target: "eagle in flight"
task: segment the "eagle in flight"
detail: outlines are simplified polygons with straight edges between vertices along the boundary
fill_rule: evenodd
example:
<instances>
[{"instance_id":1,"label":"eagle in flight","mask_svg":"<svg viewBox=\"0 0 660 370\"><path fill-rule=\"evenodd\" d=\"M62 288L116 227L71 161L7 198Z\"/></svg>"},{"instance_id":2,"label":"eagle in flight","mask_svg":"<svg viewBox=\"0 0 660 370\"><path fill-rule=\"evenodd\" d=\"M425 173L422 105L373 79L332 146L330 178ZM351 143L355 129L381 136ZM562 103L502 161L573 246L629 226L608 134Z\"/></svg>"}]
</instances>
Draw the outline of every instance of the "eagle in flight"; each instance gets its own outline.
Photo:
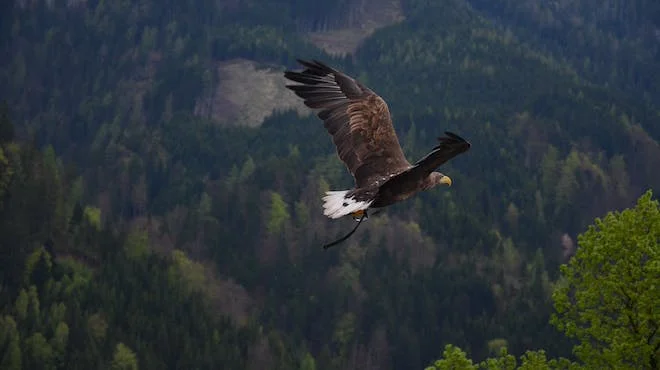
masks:
<instances>
[{"instance_id":1,"label":"eagle in flight","mask_svg":"<svg viewBox=\"0 0 660 370\"><path fill-rule=\"evenodd\" d=\"M298 59L299 63L306 68L300 72L285 71L285 78L301 84L285 86L303 99L307 107L318 110L318 114L336 147L337 153L352 175L355 181L355 188L348 190L328 191L323 199L324 215L334 219L350 215L358 222L368 217L367 210L371 208L381 208L407 199L421 191L430 189L440 184L451 186L452 182L450 177L434 170L450 159L468 150L472 144L452 132L445 132L445 136L438 138L439 142L428 154L414 164L409 163L405 158L394 129L387 103L378 95L355 79L319 61L306 61Z\"/></svg>"}]
</instances>

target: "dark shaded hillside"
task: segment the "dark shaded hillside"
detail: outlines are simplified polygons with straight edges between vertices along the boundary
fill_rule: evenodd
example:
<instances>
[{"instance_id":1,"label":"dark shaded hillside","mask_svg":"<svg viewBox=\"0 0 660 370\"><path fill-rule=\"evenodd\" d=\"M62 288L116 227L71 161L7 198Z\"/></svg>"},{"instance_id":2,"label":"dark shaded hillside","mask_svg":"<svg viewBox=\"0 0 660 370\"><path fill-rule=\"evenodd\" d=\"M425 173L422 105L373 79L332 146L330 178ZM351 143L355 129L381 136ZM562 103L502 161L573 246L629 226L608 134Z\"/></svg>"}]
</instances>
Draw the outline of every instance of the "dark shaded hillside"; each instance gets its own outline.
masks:
<instances>
[{"instance_id":1,"label":"dark shaded hillside","mask_svg":"<svg viewBox=\"0 0 660 370\"><path fill-rule=\"evenodd\" d=\"M1 226L21 234L2 244L2 256L12 257L0 295L3 315L17 315L13 302L33 281L24 281L26 263L48 236L54 239L53 253L73 257L87 278L85 293L69 301L47 292L47 302L64 302L68 327L78 327L94 313L109 318L107 340L93 352L83 340L70 340L60 351L68 356L85 356L88 366L109 362L119 341L135 352L140 368L210 367L307 369L419 369L434 359L446 342L458 345L478 360L493 352L495 344L506 343L513 354L537 348L565 355L569 344L548 325L549 299L558 265L573 253L575 235L602 212L627 206L646 188L660 189L660 150L657 127L658 107L639 99L642 89L628 80L626 89L607 87L588 72L561 58L578 53L578 44L569 43L558 54L525 28L504 32L463 1L404 1L405 22L376 32L352 57L332 59L304 41L300 30L331 27L338 14L351 11L352 1L328 3L318 8L303 7L300 2L279 0L260 2L89 2L71 7L34 2L28 9L13 3L10 32L2 35L2 89L19 138L54 148L43 151L50 167L72 168L32 187L20 182L42 174L38 169L21 176L9 175L16 162L0 168L0 179L11 179L11 199L34 199L34 206L10 208ZM354 222L328 220L321 212L322 192L352 186L318 118L287 111L273 114L259 127L223 126L192 114L198 97L221 82L216 63L239 57L279 68L296 68L295 57L318 57L358 77L388 100L404 150L411 161L425 155L443 130L454 130L472 142L474 148L442 169L454 179L453 188L430 191L372 218L349 243L335 250L323 251L319 246L342 233ZM69 232L71 219L101 225ZM28 321L16 324L22 339L36 331ZM259 81L234 88L260 95ZM69 272L50 269L47 273L56 282ZM11 252L16 243L24 246L20 253ZM10 218L19 208L24 218Z\"/></svg>"},{"instance_id":2,"label":"dark shaded hillside","mask_svg":"<svg viewBox=\"0 0 660 370\"><path fill-rule=\"evenodd\" d=\"M538 217L545 224L575 233L585 225L563 212L573 208L578 200L586 220L609 209L619 207L647 186L658 187L660 183L653 170L658 164L658 144L644 132L643 127L654 127L659 112L616 92L612 93L583 79L569 66L553 60L495 30L465 7L457 6L453 12L445 8L430 6L410 9L418 16L400 26L381 31L358 54L370 76L389 75L397 79L370 79L369 83L391 101L391 108L404 130L412 115L416 130L439 126L462 132L469 132L477 150L461 159L472 182L465 187L474 190L488 183L487 190L496 192L473 200L479 204L500 204L488 214L505 216L509 201L519 208L519 202L530 206L524 213ZM613 173L611 161L619 161L618 156L628 160L625 174ZM627 198L613 188L621 180L628 181ZM551 208L538 208L534 198L543 199ZM645 156L646 165L639 166L640 158ZM422 146L416 155L421 156L426 149Z\"/></svg>"},{"instance_id":3,"label":"dark shaded hillside","mask_svg":"<svg viewBox=\"0 0 660 370\"><path fill-rule=\"evenodd\" d=\"M84 183L63 165L50 146L40 151L28 144L15 141L5 129L11 125L3 110L0 114L0 205L0 302L0 369L60 369L121 368L180 368L214 369L220 366L243 369L249 361L246 350L268 335L253 325L238 324L216 313L201 290L194 266L180 251L164 256L149 253L148 236L140 230L125 232L103 223L99 209L83 202ZM284 368L295 366L282 360Z\"/></svg>"},{"instance_id":4,"label":"dark shaded hillside","mask_svg":"<svg viewBox=\"0 0 660 370\"><path fill-rule=\"evenodd\" d=\"M628 94L651 101L658 101L658 75L660 71L658 64L659 53L658 38L660 27L660 3L650 0L619 1L615 0L603 1L588 0L547 2L534 0L520 1L499 0L495 1L469 0L470 4L511 31L522 40L532 43L539 48L565 60L592 82L623 90ZM659 138L657 129L654 136Z\"/></svg>"}]
</instances>

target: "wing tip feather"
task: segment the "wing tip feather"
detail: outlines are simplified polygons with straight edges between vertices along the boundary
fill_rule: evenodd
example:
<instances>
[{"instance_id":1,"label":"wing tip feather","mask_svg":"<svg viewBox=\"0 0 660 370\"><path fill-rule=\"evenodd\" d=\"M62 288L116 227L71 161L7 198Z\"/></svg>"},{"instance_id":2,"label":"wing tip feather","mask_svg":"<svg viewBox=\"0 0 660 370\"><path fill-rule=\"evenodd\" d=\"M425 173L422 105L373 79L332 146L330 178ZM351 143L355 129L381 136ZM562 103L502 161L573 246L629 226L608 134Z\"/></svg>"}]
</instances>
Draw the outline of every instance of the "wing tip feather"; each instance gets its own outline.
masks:
<instances>
[{"instance_id":1,"label":"wing tip feather","mask_svg":"<svg viewBox=\"0 0 660 370\"><path fill-rule=\"evenodd\" d=\"M444 131L445 136L438 137L439 144L432 149L437 149L446 144L451 145L456 145L456 144L460 145L465 146L466 150L471 147L471 143L462 137L457 134L450 131Z\"/></svg>"}]
</instances>

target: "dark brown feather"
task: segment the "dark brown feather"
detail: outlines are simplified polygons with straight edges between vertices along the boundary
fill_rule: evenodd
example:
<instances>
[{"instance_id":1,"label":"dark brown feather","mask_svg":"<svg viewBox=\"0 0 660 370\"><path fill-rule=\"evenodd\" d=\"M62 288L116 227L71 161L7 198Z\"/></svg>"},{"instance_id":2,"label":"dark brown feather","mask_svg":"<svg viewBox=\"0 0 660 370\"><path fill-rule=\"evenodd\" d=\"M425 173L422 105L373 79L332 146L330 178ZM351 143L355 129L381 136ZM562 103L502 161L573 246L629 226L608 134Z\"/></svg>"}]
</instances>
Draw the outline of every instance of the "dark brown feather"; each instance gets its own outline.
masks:
<instances>
[{"instance_id":1,"label":"dark brown feather","mask_svg":"<svg viewBox=\"0 0 660 370\"><path fill-rule=\"evenodd\" d=\"M417 162L410 168L394 176L379 187L379 198L371 207L378 207L385 206L397 201L403 200L424 188L423 183L428 180L429 176L433 171L452 158L470 149L471 144L459 136L450 132L445 132L446 136L438 138L440 143L428 154Z\"/></svg>"},{"instance_id":2,"label":"dark brown feather","mask_svg":"<svg viewBox=\"0 0 660 370\"><path fill-rule=\"evenodd\" d=\"M345 164L353 176L358 187L368 186L406 170L411 166L404 156L394 129L387 104L381 97L349 76L318 61L307 61L297 60L306 68L301 72L285 71L285 77L292 81L301 83L304 85L287 85L295 94L303 99L306 106L319 110L318 117L324 121L324 126L331 136L339 157Z\"/></svg>"},{"instance_id":3,"label":"dark brown feather","mask_svg":"<svg viewBox=\"0 0 660 370\"><path fill-rule=\"evenodd\" d=\"M470 143L461 137L451 132L446 131L444 136L438 138L439 144L429 153L424 157L415 163L415 166L423 169L429 173L456 156L470 149L471 145Z\"/></svg>"}]
</instances>

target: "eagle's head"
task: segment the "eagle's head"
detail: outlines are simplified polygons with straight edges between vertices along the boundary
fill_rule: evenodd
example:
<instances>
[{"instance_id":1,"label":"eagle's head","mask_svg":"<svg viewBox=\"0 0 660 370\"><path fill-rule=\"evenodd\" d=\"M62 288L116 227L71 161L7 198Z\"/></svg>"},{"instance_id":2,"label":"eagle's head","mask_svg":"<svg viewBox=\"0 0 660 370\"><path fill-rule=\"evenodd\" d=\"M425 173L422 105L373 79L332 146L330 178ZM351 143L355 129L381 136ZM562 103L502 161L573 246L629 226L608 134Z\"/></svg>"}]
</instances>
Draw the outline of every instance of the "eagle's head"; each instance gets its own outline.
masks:
<instances>
[{"instance_id":1,"label":"eagle's head","mask_svg":"<svg viewBox=\"0 0 660 370\"><path fill-rule=\"evenodd\" d=\"M445 185L450 186L452 185L452 181L450 177L443 174L439 172L432 172L428 177L428 188L430 188L434 187L438 185Z\"/></svg>"}]
</instances>

